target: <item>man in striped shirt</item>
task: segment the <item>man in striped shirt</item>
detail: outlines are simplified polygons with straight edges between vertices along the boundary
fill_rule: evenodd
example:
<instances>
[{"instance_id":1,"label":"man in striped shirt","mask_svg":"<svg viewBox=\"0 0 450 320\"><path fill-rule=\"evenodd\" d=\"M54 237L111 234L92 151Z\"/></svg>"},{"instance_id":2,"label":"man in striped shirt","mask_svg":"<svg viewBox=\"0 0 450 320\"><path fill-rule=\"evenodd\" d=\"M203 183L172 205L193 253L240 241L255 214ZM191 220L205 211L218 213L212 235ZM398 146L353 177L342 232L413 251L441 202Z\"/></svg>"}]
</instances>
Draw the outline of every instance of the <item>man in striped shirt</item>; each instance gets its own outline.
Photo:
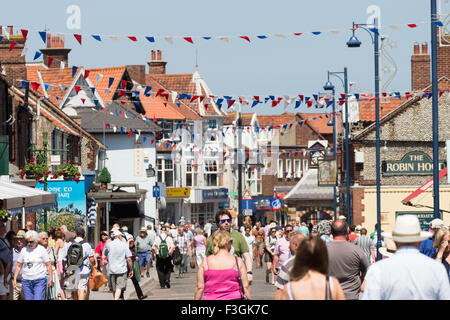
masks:
<instances>
[{"instance_id":1,"label":"man in striped shirt","mask_svg":"<svg viewBox=\"0 0 450 320\"><path fill-rule=\"evenodd\" d=\"M182 277L182 275L184 271L184 265L185 257L189 256L190 254L190 241L189 236L188 234L184 232L184 227L179 225L178 230L178 234L174 237L174 241L175 245L179 248L180 253L182 257L181 262L182 260L181 264L175 266L176 279L177 278Z\"/></svg>"},{"instance_id":2,"label":"man in striped shirt","mask_svg":"<svg viewBox=\"0 0 450 320\"><path fill-rule=\"evenodd\" d=\"M296 251L302 241L307 238L299 231L292 231L289 235L289 248L291 253L291 257L283 263L277 276L275 283L276 288L277 288L275 296L275 300L280 300L282 292L284 288L284 285L288 283L290 279L290 272L294 264L295 256Z\"/></svg>"},{"instance_id":3,"label":"man in striped shirt","mask_svg":"<svg viewBox=\"0 0 450 320\"><path fill-rule=\"evenodd\" d=\"M367 229L363 228L362 227L360 237L356 238L353 243L361 248L367 256L368 260L373 262L376 260L375 247L376 240L372 240L371 238L367 236Z\"/></svg>"}]
</instances>

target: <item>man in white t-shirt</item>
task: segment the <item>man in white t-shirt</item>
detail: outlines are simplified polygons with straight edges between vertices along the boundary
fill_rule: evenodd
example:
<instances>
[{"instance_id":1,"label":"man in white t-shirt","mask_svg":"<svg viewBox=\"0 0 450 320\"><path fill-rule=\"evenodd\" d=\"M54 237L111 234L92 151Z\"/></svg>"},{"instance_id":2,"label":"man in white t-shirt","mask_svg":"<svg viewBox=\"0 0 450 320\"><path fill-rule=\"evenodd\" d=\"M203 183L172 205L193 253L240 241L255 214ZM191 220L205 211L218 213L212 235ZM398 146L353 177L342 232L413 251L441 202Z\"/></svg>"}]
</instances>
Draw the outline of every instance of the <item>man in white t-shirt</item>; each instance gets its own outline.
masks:
<instances>
[{"instance_id":1,"label":"man in white t-shirt","mask_svg":"<svg viewBox=\"0 0 450 320\"><path fill-rule=\"evenodd\" d=\"M96 261L94 257L94 253L90 244L85 241L85 232L84 228L78 227L75 232L76 236L74 240L66 245L62 254L62 260L64 265L68 265L68 255L71 245L75 242L82 244L83 254L83 260L81 266L75 269L75 271L71 276L69 270L75 267L71 266L68 266L68 271L69 277L65 280L68 287L67 290L72 291L72 300L87 300L88 284L90 275L92 267L96 266Z\"/></svg>"}]
</instances>

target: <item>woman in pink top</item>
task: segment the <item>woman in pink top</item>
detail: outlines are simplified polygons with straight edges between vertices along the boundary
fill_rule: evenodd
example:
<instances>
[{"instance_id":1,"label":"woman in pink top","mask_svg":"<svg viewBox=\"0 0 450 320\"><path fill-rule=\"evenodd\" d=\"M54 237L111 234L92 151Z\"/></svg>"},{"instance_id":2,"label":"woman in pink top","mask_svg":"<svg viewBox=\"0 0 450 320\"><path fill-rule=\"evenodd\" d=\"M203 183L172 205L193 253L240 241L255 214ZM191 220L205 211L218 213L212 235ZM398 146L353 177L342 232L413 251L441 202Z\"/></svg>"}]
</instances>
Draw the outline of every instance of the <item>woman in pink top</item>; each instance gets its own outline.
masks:
<instances>
[{"instance_id":1,"label":"woman in pink top","mask_svg":"<svg viewBox=\"0 0 450 320\"><path fill-rule=\"evenodd\" d=\"M249 284L247 276L247 271L242 259L234 256L229 252L231 248L231 240L230 233L223 230L219 230L212 235L213 247L213 254L203 260L199 268L197 276L197 282L194 299L199 300L203 298L205 300L239 300L244 298L244 294L247 299L251 299ZM243 290L242 290L239 276L241 277Z\"/></svg>"}]
</instances>

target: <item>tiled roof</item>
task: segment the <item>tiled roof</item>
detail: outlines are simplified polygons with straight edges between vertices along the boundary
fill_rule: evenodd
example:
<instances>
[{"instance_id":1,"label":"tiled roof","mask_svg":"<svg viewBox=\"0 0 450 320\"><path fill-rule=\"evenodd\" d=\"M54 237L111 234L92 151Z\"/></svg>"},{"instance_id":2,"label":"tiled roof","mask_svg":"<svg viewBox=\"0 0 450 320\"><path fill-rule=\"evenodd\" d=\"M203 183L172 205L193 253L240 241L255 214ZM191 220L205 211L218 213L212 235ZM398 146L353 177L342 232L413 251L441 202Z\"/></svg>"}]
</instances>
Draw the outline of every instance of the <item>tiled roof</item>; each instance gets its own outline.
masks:
<instances>
[{"instance_id":1,"label":"tiled roof","mask_svg":"<svg viewBox=\"0 0 450 320\"><path fill-rule=\"evenodd\" d=\"M146 74L146 82L157 82L160 86L166 90L173 91L177 92L178 94L182 93L192 95L198 95L196 88L196 85L193 79L195 75L191 74ZM200 105L197 101L197 103L192 103L192 108L197 114L212 115L218 115L212 106L213 105L209 105L205 108L201 108L203 112L200 111ZM200 86L201 93L199 94L202 96L207 96L206 92L202 86ZM186 104L191 104L186 100ZM205 102L202 103L205 105Z\"/></svg>"},{"instance_id":2,"label":"tiled roof","mask_svg":"<svg viewBox=\"0 0 450 320\"><path fill-rule=\"evenodd\" d=\"M120 134L120 127L126 128L127 132L132 129L155 132L162 129L151 121L143 120L140 115L129 107L118 102L113 102L105 107L106 114L103 110L94 110L89 107L82 107L76 108L78 115L82 117L82 127L89 132L96 133L102 132L104 131L109 133L114 132L113 126L116 126L117 130L116 132ZM120 116L121 112L124 116L126 112L126 117ZM105 124L111 125L106 129ZM114 113L119 113L119 117ZM111 111L113 115L110 114Z\"/></svg>"},{"instance_id":3,"label":"tiled roof","mask_svg":"<svg viewBox=\"0 0 450 320\"><path fill-rule=\"evenodd\" d=\"M374 122L375 120L375 101L364 100L366 101L359 101L359 121ZM404 96L400 99L395 97L380 98L380 118L389 113L402 104L407 100Z\"/></svg>"},{"instance_id":4,"label":"tiled roof","mask_svg":"<svg viewBox=\"0 0 450 320\"><path fill-rule=\"evenodd\" d=\"M296 114L292 113L284 113L280 115L258 115L257 118L260 127L261 126L282 126L282 125L291 123L292 121L296 122Z\"/></svg>"},{"instance_id":5,"label":"tiled roof","mask_svg":"<svg viewBox=\"0 0 450 320\"><path fill-rule=\"evenodd\" d=\"M143 106L146 112L145 116L149 118L153 118L154 116L158 119L183 120L202 120L202 117L197 113L182 103L178 105L172 102L170 95L168 100L165 98L160 96L156 97L151 96L147 97L141 93L140 98L143 104ZM159 89L170 90L170 89L163 86L157 81L150 77L146 77L146 85L152 86L152 91L158 92Z\"/></svg>"},{"instance_id":6,"label":"tiled roof","mask_svg":"<svg viewBox=\"0 0 450 320\"><path fill-rule=\"evenodd\" d=\"M307 121L313 129L314 129L321 134L332 134L333 132L333 126L328 126L328 122L333 120L333 116L331 114L319 113L301 113L300 116L304 119L310 120L311 118L311 121ZM336 132L340 132L341 122L340 117L341 119L341 114L337 114L336 119Z\"/></svg>"},{"instance_id":7,"label":"tiled roof","mask_svg":"<svg viewBox=\"0 0 450 320\"><path fill-rule=\"evenodd\" d=\"M242 125L245 126L249 126L251 125L251 121L253 117L254 114L252 113L242 113L240 114L242 121ZM224 125L232 125L233 123L236 119L236 112L228 112L225 117L224 120Z\"/></svg>"},{"instance_id":8,"label":"tiled roof","mask_svg":"<svg viewBox=\"0 0 450 320\"><path fill-rule=\"evenodd\" d=\"M38 89L37 93L41 96L45 96L43 84L42 86L41 82L38 74L38 70L40 72L44 85L47 83L53 86L53 88L49 93L49 100L57 106L61 103L61 101L67 93L67 89L63 92L60 86L61 84L69 89L77 75L81 70L81 68L78 69L76 74L72 78L72 68L59 69L53 68L48 69L42 66L41 67L34 65L27 65L27 76L28 80L33 82L37 82L41 85Z\"/></svg>"},{"instance_id":9,"label":"tiled roof","mask_svg":"<svg viewBox=\"0 0 450 320\"><path fill-rule=\"evenodd\" d=\"M106 105L110 103L110 100L112 100L121 80L126 69L126 66L120 66L118 67L114 67L98 68L88 69L89 73L88 77L96 88L97 91ZM102 79L96 84L97 74L103 75ZM109 78L114 78L112 85L108 88L109 82Z\"/></svg>"}]
</instances>

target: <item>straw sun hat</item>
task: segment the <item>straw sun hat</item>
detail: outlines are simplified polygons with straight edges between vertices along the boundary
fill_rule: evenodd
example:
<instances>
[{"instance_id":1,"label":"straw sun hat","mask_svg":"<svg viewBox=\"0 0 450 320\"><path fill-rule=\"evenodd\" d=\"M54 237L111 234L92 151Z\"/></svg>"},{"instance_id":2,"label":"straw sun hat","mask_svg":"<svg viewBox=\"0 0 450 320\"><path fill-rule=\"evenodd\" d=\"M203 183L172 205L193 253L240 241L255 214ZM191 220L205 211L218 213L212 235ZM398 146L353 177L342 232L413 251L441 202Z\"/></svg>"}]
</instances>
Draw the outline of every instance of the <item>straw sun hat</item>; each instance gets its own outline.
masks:
<instances>
[{"instance_id":1,"label":"straw sun hat","mask_svg":"<svg viewBox=\"0 0 450 320\"><path fill-rule=\"evenodd\" d=\"M432 237L432 233L423 231L421 231L420 224L417 216L413 215L403 215L398 217L397 218L393 232L387 232L383 233L383 237L392 239L396 242L401 243L413 243L420 242L431 237Z\"/></svg>"}]
</instances>

